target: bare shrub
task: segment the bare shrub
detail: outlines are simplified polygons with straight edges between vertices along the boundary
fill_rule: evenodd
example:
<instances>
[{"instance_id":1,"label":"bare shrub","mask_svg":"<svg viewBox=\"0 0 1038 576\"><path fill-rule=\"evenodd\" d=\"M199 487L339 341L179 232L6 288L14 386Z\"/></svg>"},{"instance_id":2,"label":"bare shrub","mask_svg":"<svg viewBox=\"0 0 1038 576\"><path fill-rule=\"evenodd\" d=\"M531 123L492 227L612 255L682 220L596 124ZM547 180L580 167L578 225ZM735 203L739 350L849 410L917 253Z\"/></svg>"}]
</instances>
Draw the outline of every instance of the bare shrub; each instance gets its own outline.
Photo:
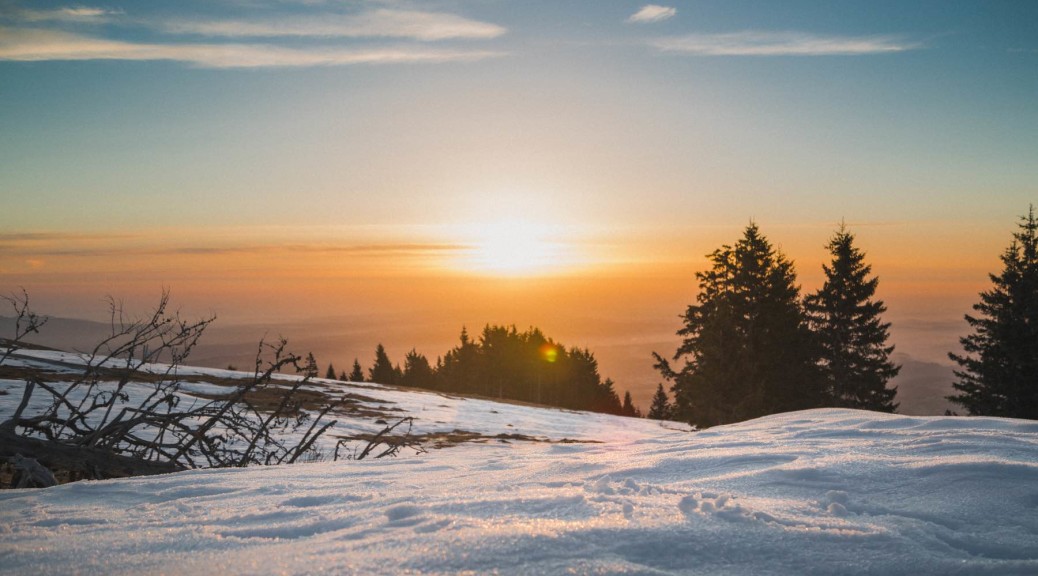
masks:
<instances>
[{"instance_id":1,"label":"bare shrub","mask_svg":"<svg viewBox=\"0 0 1038 576\"><path fill-rule=\"evenodd\" d=\"M313 393L312 381L318 370L312 355L302 357L287 351L286 339L259 343L252 376L234 382L229 392L202 398L186 394L183 364L215 316L188 322L169 309L169 292L164 292L150 316L129 320L118 303L110 301L110 334L75 362L62 363L75 372L62 381L46 381L39 372L27 371L22 397L13 415L0 424L0 458L21 462L24 470L31 458L49 470L61 470L69 479L118 477L200 468L279 464L323 459L316 441L337 422L326 417L337 408L357 401L344 394L337 397ZM17 314L15 339L5 342L0 364L17 355L25 335L35 332L47 321L31 311L26 292L5 298ZM405 418L381 431L367 446L350 456L359 460L378 450L375 458L396 454L403 447L416 444L393 437L392 432L406 421L410 430L411 418ZM282 371L294 372L295 378L277 378ZM338 459L338 444L333 458Z\"/></svg>"}]
</instances>

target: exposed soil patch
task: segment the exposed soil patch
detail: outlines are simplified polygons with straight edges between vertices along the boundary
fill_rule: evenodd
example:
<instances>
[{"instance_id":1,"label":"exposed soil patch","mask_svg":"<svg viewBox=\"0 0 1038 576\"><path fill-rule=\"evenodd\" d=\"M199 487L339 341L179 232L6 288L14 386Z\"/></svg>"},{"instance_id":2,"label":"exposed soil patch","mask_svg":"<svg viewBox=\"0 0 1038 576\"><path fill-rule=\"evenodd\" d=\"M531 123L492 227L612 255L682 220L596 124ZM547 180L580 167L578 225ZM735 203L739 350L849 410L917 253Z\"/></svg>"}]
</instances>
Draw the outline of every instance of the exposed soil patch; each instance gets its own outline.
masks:
<instances>
[{"instance_id":1,"label":"exposed soil patch","mask_svg":"<svg viewBox=\"0 0 1038 576\"><path fill-rule=\"evenodd\" d=\"M65 380L69 379L67 374L62 374L58 372L36 368L0 365L0 379L15 380L25 380L31 377L39 379L48 382L58 380Z\"/></svg>"},{"instance_id":2,"label":"exposed soil patch","mask_svg":"<svg viewBox=\"0 0 1038 576\"><path fill-rule=\"evenodd\" d=\"M341 403L331 412L352 417L375 418L385 418L404 411L400 408L383 405L391 402L353 393L338 394L314 389L308 384L295 391L287 407L287 415L296 415L299 410L320 411L330 403L335 402ZM255 389L245 394L244 401L260 412L273 412L281 406L286 391L292 386L288 383L276 381L272 384ZM226 394L219 394L192 392L193 396L213 400L225 398L242 384L242 380L193 378L192 382L202 382L224 386L231 388Z\"/></svg>"},{"instance_id":3,"label":"exposed soil patch","mask_svg":"<svg viewBox=\"0 0 1038 576\"><path fill-rule=\"evenodd\" d=\"M16 342L7 338L0 338L0 347L5 348L15 347L19 349L51 351L57 351L57 349L37 344L21 341Z\"/></svg>"},{"instance_id":4,"label":"exposed soil patch","mask_svg":"<svg viewBox=\"0 0 1038 576\"><path fill-rule=\"evenodd\" d=\"M528 442L558 444L587 443L600 443L599 441L587 440L563 439L557 440L514 433L509 434L503 433L492 435L487 435L481 433L455 429L449 432L437 432L409 435L410 439L416 441L426 448L439 449L453 447L465 443L487 443L495 440L502 443L519 442ZM376 434L358 434L347 436L337 436L340 440L371 442ZM406 436L397 436L387 437L382 437L396 441L402 440Z\"/></svg>"}]
</instances>

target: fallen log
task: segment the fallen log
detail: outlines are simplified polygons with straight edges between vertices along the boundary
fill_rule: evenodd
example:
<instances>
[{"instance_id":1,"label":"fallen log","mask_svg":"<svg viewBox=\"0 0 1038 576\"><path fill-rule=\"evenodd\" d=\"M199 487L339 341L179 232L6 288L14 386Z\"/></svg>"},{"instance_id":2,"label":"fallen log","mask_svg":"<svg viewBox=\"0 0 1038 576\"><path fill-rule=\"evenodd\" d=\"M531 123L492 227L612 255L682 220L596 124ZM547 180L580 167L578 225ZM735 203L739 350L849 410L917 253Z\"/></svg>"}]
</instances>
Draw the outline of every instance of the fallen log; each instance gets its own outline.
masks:
<instances>
[{"instance_id":1,"label":"fallen log","mask_svg":"<svg viewBox=\"0 0 1038 576\"><path fill-rule=\"evenodd\" d=\"M107 449L74 445L21 436L5 429L0 429L0 460L11 461L17 456L33 459L57 476L67 475L80 478L102 479L162 474L184 470L185 468L174 463L149 461L113 453Z\"/></svg>"}]
</instances>

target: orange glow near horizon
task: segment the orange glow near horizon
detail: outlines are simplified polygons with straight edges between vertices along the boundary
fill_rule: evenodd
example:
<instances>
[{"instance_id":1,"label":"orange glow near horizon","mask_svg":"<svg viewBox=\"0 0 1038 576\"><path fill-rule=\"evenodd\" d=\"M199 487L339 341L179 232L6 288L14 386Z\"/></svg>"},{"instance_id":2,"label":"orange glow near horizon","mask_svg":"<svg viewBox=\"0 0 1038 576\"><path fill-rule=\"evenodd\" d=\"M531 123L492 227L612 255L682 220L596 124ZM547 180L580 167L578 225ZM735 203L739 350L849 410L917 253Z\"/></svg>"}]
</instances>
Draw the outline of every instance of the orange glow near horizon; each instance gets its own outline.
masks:
<instances>
[{"instance_id":1,"label":"orange glow near horizon","mask_svg":"<svg viewBox=\"0 0 1038 576\"><path fill-rule=\"evenodd\" d=\"M371 347L381 341L395 359L414 347L433 358L455 345L462 325L474 332L487 323L539 328L556 341L594 351L602 371L646 406L660 376L652 369L651 352L670 355L678 344L679 315L696 297L695 273L709 266L705 255L722 244L738 240L742 224L690 226L680 229L661 227L565 227L540 219L515 219L480 225L463 222L451 225L382 227L378 226L125 231L114 234L43 233L0 236L0 289L6 294L25 286L40 314L104 321L108 294L125 303L127 311L146 313L165 287L186 317L218 314L217 328L245 324L265 327L258 335L281 333L324 360L346 365L358 356L365 363ZM1009 226L957 235L938 225L851 226L880 280L879 297L887 302L896 352L940 363L966 328L962 317L988 283L987 272L999 269L998 255L1010 238ZM794 261L803 292L815 291L822 279L821 266L828 256L823 246L834 228L824 222L796 227L764 223L761 230ZM315 323L331 325L328 336L314 331Z\"/></svg>"}]
</instances>

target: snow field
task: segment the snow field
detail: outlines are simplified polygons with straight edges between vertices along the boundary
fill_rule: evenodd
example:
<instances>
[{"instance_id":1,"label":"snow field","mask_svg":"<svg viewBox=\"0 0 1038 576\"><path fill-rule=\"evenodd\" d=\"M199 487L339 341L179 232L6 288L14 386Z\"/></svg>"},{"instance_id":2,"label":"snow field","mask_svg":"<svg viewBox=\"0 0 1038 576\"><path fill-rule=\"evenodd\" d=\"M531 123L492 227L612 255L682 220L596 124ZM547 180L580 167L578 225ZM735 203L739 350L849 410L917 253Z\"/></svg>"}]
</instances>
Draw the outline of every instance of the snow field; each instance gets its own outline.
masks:
<instances>
[{"instance_id":1,"label":"snow field","mask_svg":"<svg viewBox=\"0 0 1038 576\"><path fill-rule=\"evenodd\" d=\"M832 409L789 413L693 433L676 424L497 403L365 384L357 392L415 417L417 433L460 429L487 434L522 434L546 440L577 439L578 443L485 440L393 459L314 463L277 467L192 471L162 476L70 484L46 490L0 491L0 574L444 574L467 573L544 574L1038 574L1038 422L992 418L911 417ZM340 422L340 433L369 429L369 422ZM0 397L0 411L11 402L12 393Z\"/></svg>"}]
</instances>

